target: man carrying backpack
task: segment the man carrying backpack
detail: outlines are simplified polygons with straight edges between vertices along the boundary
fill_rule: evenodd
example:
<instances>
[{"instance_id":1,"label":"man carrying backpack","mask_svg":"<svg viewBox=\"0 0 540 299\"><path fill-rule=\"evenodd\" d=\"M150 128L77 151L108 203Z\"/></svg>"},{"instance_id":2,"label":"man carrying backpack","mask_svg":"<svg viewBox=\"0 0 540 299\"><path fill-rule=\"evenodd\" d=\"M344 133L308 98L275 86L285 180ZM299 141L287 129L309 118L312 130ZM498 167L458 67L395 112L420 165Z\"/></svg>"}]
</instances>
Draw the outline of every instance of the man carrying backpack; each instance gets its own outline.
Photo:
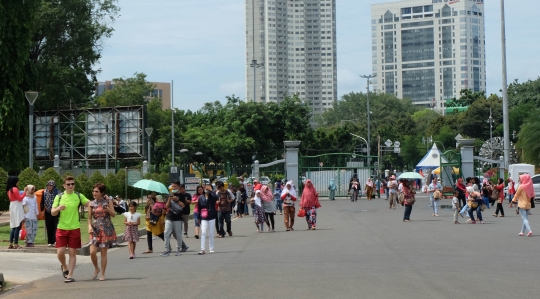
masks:
<instances>
[{"instance_id":1,"label":"man carrying backpack","mask_svg":"<svg viewBox=\"0 0 540 299\"><path fill-rule=\"evenodd\" d=\"M74 282L73 274L76 262L77 249L82 248L80 229L79 206L88 207L89 201L84 195L74 192L75 184L73 176L67 176L64 180L64 186L65 192L57 195L54 200L51 211L52 217L60 214L56 234L56 239L57 257L61 264L61 269L66 283ZM65 252L67 246L69 249L69 264L66 264Z\"/></svg>"},{"instance_id":2,"label":"man carrying backpack","mask_svg":"<svg viewBox=\"0 0 540 299\"><path fill-rule=\"evenodd\" d=\"M180 185L180 181L173 181L171 184L173 194L170 194L167 199L166 208L168 212L166 216L164 236L165 242L165 251L160 256L166 257L170 255L172 249L170 245L170 240L173 232L177 241L177 251L175 256L180 256L180 252L185 252L188 248L182 240L183 210L187 203L185 194L179 193Z\"/></svg>"},{"instance_id":3,"label":"man carrying backpack","mask_svg":"<svg viewBox=\"0 0 540 299\"><path fill-rule=\"evenodd\" d=\"M235 197L230 190L226 190L224 187L224 183L219 180L216 184L217 190L216 195L219 199L218 220L219 225L218 230L218 238L222 238L225 236L224 223L225 222L227 226L227 233L232 237L231 222L231 204L235 199Z\"/></svg>"}]
</instances>

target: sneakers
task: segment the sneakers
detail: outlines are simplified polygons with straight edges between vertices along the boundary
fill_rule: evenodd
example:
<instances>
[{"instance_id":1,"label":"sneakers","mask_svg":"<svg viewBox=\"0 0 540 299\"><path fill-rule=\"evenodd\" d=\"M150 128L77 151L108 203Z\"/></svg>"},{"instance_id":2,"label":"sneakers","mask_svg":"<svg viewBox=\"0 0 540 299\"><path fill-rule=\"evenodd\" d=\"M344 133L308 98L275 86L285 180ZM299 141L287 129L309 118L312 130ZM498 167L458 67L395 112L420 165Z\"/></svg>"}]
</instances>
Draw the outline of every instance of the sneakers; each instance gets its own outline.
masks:
<instances>
[{"instance_id":1,"label":"sneakers","mask_svg":"<svg viewBox=\"0 0 540 299\"><path fill-rule=\"evenodd\" d=\"M470 221L469 224L476 224L476 221Z\"/></svg>"},{"instance_id":2,"label":"sneakers","mask_svg":"<svg viewBox=\"0 0 540 299\"><path fill-rule=\"evenodd\" d=\"M171 251L164 251L164 252L159 255L163 257L168 257L170 255Z\"/></svg>"},{"instance_id":3,"label":"sneakers","mask_svg":"<svg viewBox=\"0 0 540 299\"><path fill-rule=\"evenodd\" d=\"M213 254L215 251L214 250L210 250L210 254Z\"/></svg>"},{"instance_id":4,"label":"sneakers","mask_svg":"<svg viewBox=\"0 0 540 299\"><path fill-rule=\"evenodd\" d=\"M531 237L532 235L532 231L530 231L527 235L527 237Z\"/></svg>"},{"instance_id":5,"label":"sneakers","mask_svg":"<svg viewBox=\"0 0 540 299\"><path fill-rule=\"evenodd\" d=\"M461 224L457 221L454 221L454 224Z\"/></svg>"},{"instance_id":6,"label":"sneakers","mask_svg":"<svg viewBox=\"0 0 540 299\"><path fill-rule=\"evenodd\" d=\"M187 251L189 247L187 246L184 247L183 246L179 252L186 252Z\"/></svg>"},{"instance_id":7,"label":"sneakers","mask_svg":"<svg viewBox=\"0 0 540 299\"><path fill-rule=\"evenodd\" d=\"M53 244L48 244L48 247L53 247Z\"/></svg>"},{"instance_id":8,"label":"sneakers","mask_svg":"<svg viewBox=\"0 0 540 299\"><path fill-rule=\"evenodd\" d=\"M186 232L185 234L184 232L183 237L188 238L188 234Z\"/></svg>"},{"instance_id":9,"label":"sneakers","mask_svg":"<svg viewBox=\"0 0 540 299\"><path fill-rule=\"evenodd\" d=\"M206 253L204 252L206 251L202 250L198 252L198 255L203 255Z\"/></svg>"},{"instance_id":10,"label":"sneakers","mask_svg":"<svg viewBox=\"0 0 540 299\"><path fill-rule=\"evenodd\" d=\"M177 251L175 254L175 256L180 256L181 255L180 251Z\"/></svg>"},{"instance_id":11,"label":"sneakers","mask_svg":"<svg viewBox=\"0 0 540 299\"><path fill-rule=\"evenodd\" d=\"M233 234L232 231L229 231L228 234L231 238Z\"/></svg>"}]
</instances>

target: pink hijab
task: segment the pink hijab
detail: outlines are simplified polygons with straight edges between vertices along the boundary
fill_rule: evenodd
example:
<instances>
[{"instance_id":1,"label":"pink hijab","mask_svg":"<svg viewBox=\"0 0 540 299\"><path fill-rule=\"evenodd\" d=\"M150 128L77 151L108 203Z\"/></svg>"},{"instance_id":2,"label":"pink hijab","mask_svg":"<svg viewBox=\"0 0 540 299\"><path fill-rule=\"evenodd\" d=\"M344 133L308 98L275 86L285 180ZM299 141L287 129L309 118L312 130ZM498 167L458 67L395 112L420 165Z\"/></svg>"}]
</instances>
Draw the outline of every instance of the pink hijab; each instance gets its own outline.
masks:
<instances>
[{"instance_id":1,"label":"pink hijab","mask_svg":"<svg viewBox=\"0 0 540 299\"><path fill-rule=\"evenodd\" d=\"M313 207L317 208L321 207L321 206L318 199L318 195L316 190L312 183L312 181L308 179L306 183L305 187L302 193L301 201L300 206L304 208L309 208Z\"/></svg>"},{"instance_id":2,"label":"pink hijab","mask_svg":"<svg viewBox=\"0 0 540 299\"><path fill-rule=\"evenodd\" d=\"M260 190L261 192L260 196L262 201L266 202L270 202L273 200L273 196L271 191L270 190L268 186L264 185L263 185Z\"/></svg>"},{"instance_id":3,"label":"pink hijab","mask_svg":"<svg viewBox=\"0 0 540 299\"><path fill-rule=\"evenodd\" d=\"M532 181L532 180L529 174L523 174L520 176L521 182L519 188L523 189L529 198L531 198L535 197L535 193L534 188Z\"/></svg>"}]
</instances>

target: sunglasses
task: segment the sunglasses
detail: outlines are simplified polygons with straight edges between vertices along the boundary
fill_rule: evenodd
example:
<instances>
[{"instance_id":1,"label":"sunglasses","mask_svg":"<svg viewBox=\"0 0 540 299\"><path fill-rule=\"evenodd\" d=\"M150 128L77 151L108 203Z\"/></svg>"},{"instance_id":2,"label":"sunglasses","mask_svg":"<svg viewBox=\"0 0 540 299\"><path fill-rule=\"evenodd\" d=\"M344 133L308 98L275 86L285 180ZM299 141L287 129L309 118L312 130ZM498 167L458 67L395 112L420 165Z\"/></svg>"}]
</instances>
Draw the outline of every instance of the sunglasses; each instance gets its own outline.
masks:
<instances>
[{"instance_id":1,"label":"sunglasses","mask_svg":"<svg viewBox=\"0 0 540 299\"><path fill-rule=\"evenodd\" d=\"M64 185L69 186L73 186L76 184L74 183L67 183Z\"/></svg>"}]
</instances>

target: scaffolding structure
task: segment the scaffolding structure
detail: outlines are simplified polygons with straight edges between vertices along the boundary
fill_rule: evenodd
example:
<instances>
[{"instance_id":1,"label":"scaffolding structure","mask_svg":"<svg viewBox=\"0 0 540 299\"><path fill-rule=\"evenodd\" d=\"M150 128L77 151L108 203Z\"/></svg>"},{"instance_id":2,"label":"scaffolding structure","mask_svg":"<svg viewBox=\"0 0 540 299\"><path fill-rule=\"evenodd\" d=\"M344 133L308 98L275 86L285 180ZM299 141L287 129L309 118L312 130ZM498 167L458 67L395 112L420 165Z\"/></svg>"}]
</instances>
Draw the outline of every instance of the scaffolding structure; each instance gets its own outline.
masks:
<instances>
[{"instance_id":1,"label":"scaffolding structure","mask_svg":"<svg viewBox=\"0 0 540 299\"><path fill-rule=\"evenodd\" d=\"M63 169L74 168L91 163L104 163L107 159L113 163L119 160L143 160L146 156L145 145L147 141L144 132L147 123L145 106L130 106L126 107L70 109L51 111L39 111L34 113L34 150L33 154L35 161L39 164L46 164L54 160L54 156L58 154Z\"/></svg>"}]
</instances>

